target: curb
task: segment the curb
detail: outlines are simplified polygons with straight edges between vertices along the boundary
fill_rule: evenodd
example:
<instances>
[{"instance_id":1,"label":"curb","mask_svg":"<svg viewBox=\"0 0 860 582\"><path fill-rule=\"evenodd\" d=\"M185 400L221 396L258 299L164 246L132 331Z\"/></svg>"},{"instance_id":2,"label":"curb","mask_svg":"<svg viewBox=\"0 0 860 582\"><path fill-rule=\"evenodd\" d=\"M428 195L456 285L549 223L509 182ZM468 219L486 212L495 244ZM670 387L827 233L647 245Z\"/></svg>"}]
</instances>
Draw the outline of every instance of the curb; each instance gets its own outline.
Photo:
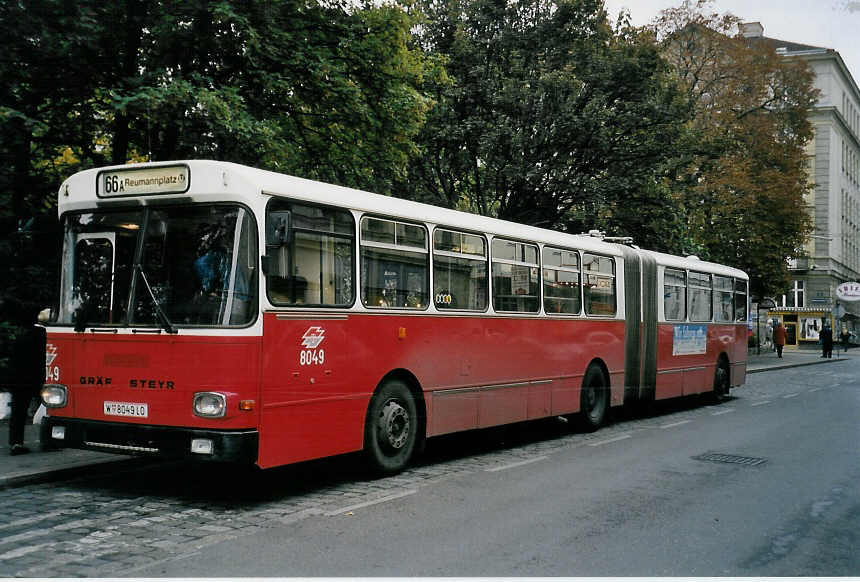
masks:
<instances>
[{"instance_id":1,"label":"curb","mask_svg":"<svg viewBox=\"0 0 860 582\"><path fill-rule=\"evenodd\" d=\"M0 476L0 489L6 489L60 480L72 479L83 475L92 476L99 476L112 473L141 468L148 463L157 464L152 459L136 458L129 458L125 457L117 459L106 459L94 462L85 460L69 463L67 465L47 470L31 471L22 471L10 475Z\"/></svg>"},{"instance_id":2,"label":"curb","mask_svg":"<svg viewBox=\"0 0 860 582\"><path fill-rule=\"evenodd\" d=\"M788 363L774 366L770 366L756 369L747 369L746 373L749 374L761 372L807 366L849 361L849 358L835 358L831 359L826 359L823 361L815 361L795 363Z\"/></svg>"}]
</instances>

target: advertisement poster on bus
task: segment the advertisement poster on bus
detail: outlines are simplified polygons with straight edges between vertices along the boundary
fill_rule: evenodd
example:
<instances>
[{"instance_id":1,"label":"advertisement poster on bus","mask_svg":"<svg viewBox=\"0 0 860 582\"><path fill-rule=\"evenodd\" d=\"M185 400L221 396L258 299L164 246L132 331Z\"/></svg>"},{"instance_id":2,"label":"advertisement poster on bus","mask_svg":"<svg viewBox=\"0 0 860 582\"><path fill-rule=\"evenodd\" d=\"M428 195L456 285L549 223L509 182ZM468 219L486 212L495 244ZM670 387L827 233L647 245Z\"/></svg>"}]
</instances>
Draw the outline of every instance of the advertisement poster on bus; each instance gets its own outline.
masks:
<instances>
[{"instance_id":1,"label":"advertisement poster on bus","mask_svg":"<svg viewBox=\"0 0 860 582\"><path fill-rule=\"evenodd\" d=\"M684 355L705 354L707 345L707 327L704 325L675 325L673 336L673 356Z\"/></svg>"}]
</instances>

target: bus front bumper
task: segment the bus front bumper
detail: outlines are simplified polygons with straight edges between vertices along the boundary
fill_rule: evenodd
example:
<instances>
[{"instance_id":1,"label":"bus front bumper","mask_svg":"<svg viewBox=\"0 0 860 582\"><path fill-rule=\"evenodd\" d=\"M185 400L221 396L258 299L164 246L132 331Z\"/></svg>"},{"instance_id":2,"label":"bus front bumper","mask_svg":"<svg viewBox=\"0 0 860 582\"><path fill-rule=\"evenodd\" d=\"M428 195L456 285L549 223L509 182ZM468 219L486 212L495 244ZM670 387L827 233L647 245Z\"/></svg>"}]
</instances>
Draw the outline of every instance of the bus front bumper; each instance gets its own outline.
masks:
<instances>
[{"instance_id":1,"label":"bus front bumper","mask_svg":"<svg viewBox=\"0 0 860 582\"><path fill-rule=\"evenodd\" d=\"M173 458L181 458L241 463L253 463L257 461L259 436L257 429L219 430L132 424L51 417L45 417L41 424L41 443L46 448L74 448L121 454Z\"/></svg>"}]
</instances>

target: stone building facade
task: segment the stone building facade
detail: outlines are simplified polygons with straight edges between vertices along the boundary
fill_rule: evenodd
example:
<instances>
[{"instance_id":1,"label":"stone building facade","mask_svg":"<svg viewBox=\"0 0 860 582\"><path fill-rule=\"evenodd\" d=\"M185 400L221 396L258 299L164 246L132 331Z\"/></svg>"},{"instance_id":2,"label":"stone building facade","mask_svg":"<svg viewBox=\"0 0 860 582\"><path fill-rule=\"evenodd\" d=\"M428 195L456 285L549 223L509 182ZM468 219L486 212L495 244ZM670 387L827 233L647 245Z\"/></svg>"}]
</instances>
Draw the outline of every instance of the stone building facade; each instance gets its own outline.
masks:
<instances>
[{"instance_id":1,"label":"stone building facade","mask_svg":"<svg viewBox=\"0 0 860 582\"><path fill-rule=\"evenodd\" d=\"M844 309L848 315L835 325L843 324L860 335L860 302L838 304L835 291L840 283L860 280L860 90L838 51L765 37L762 25L756 22L741 25L741 34L748 39L765 41L786 58L805 60L815 74L815 87L821 92L818 101L809 115L814 128L814 138L809 145L809 177L814 187L807 196L808 209L814 218L814 232L806 244L805 257L792 259L793 286L775 299L781 313L790 313L795 310L800 314L813 312L839 317Z\"/></svg>"}]
</instances>

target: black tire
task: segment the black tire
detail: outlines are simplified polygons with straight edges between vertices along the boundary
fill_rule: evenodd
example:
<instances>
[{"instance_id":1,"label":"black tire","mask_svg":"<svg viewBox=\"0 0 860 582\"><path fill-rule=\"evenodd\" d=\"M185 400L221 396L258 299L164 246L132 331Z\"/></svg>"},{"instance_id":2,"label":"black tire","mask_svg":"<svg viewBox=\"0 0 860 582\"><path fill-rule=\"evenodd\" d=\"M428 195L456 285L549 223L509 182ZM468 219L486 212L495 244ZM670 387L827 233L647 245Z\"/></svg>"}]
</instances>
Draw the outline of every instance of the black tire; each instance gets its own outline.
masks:
<instances>
[{"instance_id":1,"label":"black tire","mask_svg":"<svg viewBox=\"0 0 860 582\"><path fill-rule=\"evenodd\" d=\"M580 402L580 410L577 420L581 428L589 432L597 431L605 422L609 406L609 392L606 380L602 370L598 366L592 365L587 370L583 379Z\"/></svg>"},{"instance_id":2,"label":"black tire","mask_svg":"<svg viewBox=\"0 0 860 582\"><path fill-rule=\"evenodd\" d=\"M414 451L419 430L417 410L413 395L406 384L397 380L390 380L380 387L371 399L365 423L364 452L373 470L383 474L393 474L402 471L408 464Z\"/></svg>"},{"instance_id":3,"label":"black tire","mask_svg":"<svg viewBox=\"0 0 860 582\"><path fill-rule=\"evenodd\" d=\"M724 359L720 358L715 369L714 381L714 385L712 393L713 402L720 403L729 396L730 388L730 372L728 362Z\"/></svg>"}]
</instances>

